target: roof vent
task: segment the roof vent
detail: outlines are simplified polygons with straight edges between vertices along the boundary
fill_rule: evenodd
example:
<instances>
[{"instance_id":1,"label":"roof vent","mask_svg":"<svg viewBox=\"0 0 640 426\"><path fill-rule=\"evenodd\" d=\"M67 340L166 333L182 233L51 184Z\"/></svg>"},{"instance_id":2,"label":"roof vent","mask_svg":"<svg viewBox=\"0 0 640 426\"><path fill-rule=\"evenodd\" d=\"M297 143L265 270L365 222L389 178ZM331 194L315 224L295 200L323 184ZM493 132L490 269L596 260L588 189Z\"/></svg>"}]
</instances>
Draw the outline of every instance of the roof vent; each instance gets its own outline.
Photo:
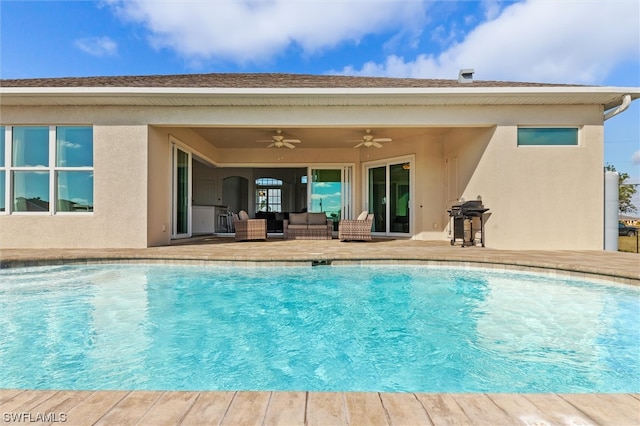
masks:
<instances>
[{"instance_id":1,"label":"roof vent","mask_svg":"<svg viewBox=\"0 0 640 426\"><path fill-rule=\"evenodd\" d=\"M473 81L473 75L475 71L474 69L462 69L459 71L458 82L461 83L472 83Z\"/></svg>"}]
</instances>

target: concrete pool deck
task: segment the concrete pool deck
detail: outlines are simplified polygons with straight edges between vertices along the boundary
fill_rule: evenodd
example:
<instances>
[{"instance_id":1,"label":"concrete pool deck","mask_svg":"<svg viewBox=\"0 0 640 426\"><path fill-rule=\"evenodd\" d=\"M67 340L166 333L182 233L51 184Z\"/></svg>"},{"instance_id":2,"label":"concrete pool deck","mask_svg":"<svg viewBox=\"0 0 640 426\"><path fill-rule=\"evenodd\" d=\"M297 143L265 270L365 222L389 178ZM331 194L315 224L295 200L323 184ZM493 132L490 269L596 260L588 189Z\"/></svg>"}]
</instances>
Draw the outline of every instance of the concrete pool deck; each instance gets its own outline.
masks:
<instances>
[{"instance_id":1,"label":"concrete pool deck","mask_svg":"<svg viewBox=\"0 0 640 426\"><path fill-rule=\"evenodd\" d=\"M459 424L599 425L640 425L640 394L450 394L372 393L270 392L212 392L42 391L6 389L0 391L0 424L24 422L35 424L60 424L62 413L66 424L239 424L408 424L412 425ZM373 263L409 263L538 271L577 277L600 278L627 284L640 285L640 256L636 254L598 251L517 251L472 247L450 246L448 242L378 239L368 243L342 243L337 240L321 241L285 241L277 237L255 242L235 242L230 237L201 237L177 242L170 246L135 249L92 250L88 249L45 250L23 249L0 250L0 268L69 263L124 262L178 263L238 265L275 265L310 264L316 260L334 264Z\"/></svg>"},{"instance_id":2,"label":"concrete pool deck","mask_svg":"<svg viewBox=\"0 0 640 426\"><path fill-rule=\"evenodd\" d=\"M569 425L577 426L598 425L632 426L640 424L640 395L612 394L447 394L389 393L255 392L237 392L57 391L0 390L0 424L19 423L81 425L352 425Z\"/></svg>"},{"instance_id":3,"label":"concrete pool deck","mask_svg":"<svg viewBox=\"0 0 640 426\"><path fill-rule=\"evenodd\" d=\"M442 242L394 239L375 239L370 242L341 242L337 240L286 240L276 237L263 241L236 242L230 237L200 237L176 241L173 245L138 249L0 249L0 268L69 263L123 262L147 262L208 264L212 262L224 265L285 265L310 264L314 261L329 261L333 264L390 263L419 263L432 265L473 266L503 269L524 270L566 274L571 276L601 278L623 283L640 285L640 255L631 253L600 251L497 250L488 248L452 246L447 242Z\"/></svg>"}]
</instances>

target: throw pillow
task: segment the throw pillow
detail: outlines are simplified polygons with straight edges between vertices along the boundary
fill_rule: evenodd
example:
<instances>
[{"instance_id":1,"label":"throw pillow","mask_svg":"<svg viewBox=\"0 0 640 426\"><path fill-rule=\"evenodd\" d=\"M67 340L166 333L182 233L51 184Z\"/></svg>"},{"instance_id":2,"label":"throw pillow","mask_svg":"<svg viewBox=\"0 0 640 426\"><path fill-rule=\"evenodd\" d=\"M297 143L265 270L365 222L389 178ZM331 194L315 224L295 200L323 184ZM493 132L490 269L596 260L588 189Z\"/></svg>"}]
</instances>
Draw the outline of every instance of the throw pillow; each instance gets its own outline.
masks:
<instances>
[{"instance_id":1,"label":"throw pillow","mask_svg":"<svg viewBox=\"0 0 640 426\"><path fill-rule=\"evenodd\" d=\"M327 222L327 218L325 213L308 213L308 224L311 225L325 225L326 227Z\"/></svg>"},{"instance_id":2,"label":"throw pillow","mask_svg":"<svg viewBox=\"0 0 640 426\"><path fill-rule=\"evenodd\" d=\"M289 224L292 225L307 225L307 213L290 213L289 216Z\"/></svg>"},{"instance_id":3,"label":"throw pillow","mask_svg":"<svg viewBox=\"0 0 640 426\"><path fill-rule=\"evenodd\" d=\"M362 212L361 212L359 216L358 215L357 220L361 221L362 220L366 220L368 215L368 211L366 210Z\"/></svg>"}]
</instances>

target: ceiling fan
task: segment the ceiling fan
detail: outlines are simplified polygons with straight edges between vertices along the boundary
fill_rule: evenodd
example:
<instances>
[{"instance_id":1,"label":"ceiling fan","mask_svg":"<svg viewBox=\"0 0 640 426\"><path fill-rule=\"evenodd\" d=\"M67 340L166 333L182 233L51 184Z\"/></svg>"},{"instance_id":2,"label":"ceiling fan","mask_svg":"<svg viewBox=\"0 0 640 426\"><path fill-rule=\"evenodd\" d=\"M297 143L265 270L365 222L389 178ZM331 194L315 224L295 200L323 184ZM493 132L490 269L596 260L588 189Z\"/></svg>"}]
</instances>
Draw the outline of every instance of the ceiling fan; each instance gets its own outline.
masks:
<instances>
[{"instance_id":1,"label":"ceiling fan","mask_svg":"<svg viewBox=\"0 0 640 426\"><path fill-rule=\"evenodd\" d=\"M353 147L356 148L365 147L367 148L372 147L381 148L383 143L392 142L392 138L375 138L371 133L371 129L366 129L365 134L361 140L352 140L349 142L361 142Z\"/></svg>"},{"instance_id":2,"label":"ceiling fan","mask_svg":"<svg viewBox=\"0 0 640 426\"><path fill-rule=\"evenodd\" d=\"M263 143L267 142L271 144L266 148L277 147L275 148L287 147L291 149L295 148L294 144L302 143L300 139L290 139L286 138L282 135L282 131L279 129L276 130L276 134L272 136L272 139L262 140L257 140L257 142Z\"/></svg>"}]
</instances>

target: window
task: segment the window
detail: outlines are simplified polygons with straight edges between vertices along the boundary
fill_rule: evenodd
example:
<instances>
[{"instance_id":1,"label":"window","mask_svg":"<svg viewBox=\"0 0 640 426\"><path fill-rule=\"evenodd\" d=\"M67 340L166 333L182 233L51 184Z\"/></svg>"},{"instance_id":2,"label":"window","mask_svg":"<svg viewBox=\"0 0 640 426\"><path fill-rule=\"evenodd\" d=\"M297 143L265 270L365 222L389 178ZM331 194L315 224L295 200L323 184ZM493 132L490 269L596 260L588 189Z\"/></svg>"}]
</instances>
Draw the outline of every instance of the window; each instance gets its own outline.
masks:
<instances>
[{"instance_id":1,"label":"window","mask_svg":"<svg viewBox=\"0 0 640 426\"><path fill-rule=\"evenodd\" d=\"M546 128L522 127L518 129L518 146L574 146L578 145L578 128Z\"/></svg>"},{"instance_id":2,"label":"window","mask_svg":"<svg viewBox=\"0 0 640 426\"><path fill-rule=\"evenodd\" d=\"M9 145L6 152L11 154L10 164L3 154L0 158L0 179L1 188L0 193L0 211L6 211L8 205L12 212L93 212L93 128L85 126L15 126L6 128L0 141L0 148ZM5 191L7 178L10 178L9 190Z\"/></svg>"},{"instance_id":3,"label":"window","mask_svg":"<svg viewBox=\"0 0 640 426\"><path fill-rule=\"evenodd\" d=\"M14 212L49 211L50 207L50 190L49 183L50 179L49 156L49 127L12 127L11 159L12 173L12 204Z\"/></svg>"},{"instance_id":4,"label":"window","mask_svg":"<svg viewBox=\"0 0 640 426\"><path fill-rule=\"evenodd\" d=\"M56 210L60 212L87 211L93 211L93 131L91 127L57 127L56 132L56 183L57 205Z\"/></svg>"},{"instance_id":5,"label":"window","mask_svg":"<svg viewBox=\"0 0 640 426\"><path fill-rule=\"evenodd\" d=\"M281 188L283 184L281 180L270 178L260 178L256 180L256 212L260 211L265 212L282 212L282 192Z\"/></svg>"}]
</instances>

